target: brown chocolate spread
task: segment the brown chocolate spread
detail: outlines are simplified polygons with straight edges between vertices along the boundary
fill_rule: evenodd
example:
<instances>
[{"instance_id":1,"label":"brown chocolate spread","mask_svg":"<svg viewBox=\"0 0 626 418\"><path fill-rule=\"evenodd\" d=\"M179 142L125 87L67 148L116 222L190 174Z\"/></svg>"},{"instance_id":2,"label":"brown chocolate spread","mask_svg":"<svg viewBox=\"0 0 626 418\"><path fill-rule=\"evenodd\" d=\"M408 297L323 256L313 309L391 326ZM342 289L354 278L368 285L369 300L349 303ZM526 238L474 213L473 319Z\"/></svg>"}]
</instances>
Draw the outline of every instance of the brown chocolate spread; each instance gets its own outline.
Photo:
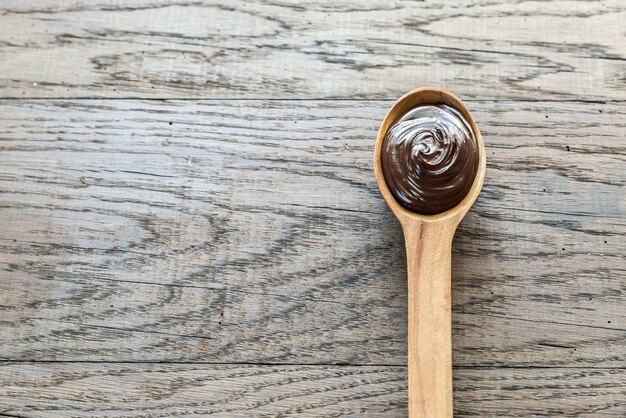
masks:
<instances>
[{"instance_id":1,"label":"brown chocolate spread","mask_svg":"<svg viewBox=\"0 0 626 418\"><path fill-rule=\"evenodd\" d=\"M478 169L479 155L477 140L471 126L457 110L447 105L423 105L410 110L393 123L387 132L382 144L381 163L384 177L388 187L398 202L411 211L427 215L441 213L456 206L468 193L472 185Z\"/></svg>"}]
</instances>

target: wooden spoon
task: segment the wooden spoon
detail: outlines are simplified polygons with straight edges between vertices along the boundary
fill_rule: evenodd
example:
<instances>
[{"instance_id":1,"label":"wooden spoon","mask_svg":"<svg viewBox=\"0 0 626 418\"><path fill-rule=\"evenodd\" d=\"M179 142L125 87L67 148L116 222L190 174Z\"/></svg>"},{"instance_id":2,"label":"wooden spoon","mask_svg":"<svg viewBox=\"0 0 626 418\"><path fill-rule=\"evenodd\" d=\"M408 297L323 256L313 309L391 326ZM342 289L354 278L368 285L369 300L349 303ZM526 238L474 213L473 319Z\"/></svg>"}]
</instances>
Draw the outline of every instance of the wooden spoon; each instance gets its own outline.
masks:
<instances>
[{"instance_id":1,"label":"wooden spoon","mask_svg":"<svg viewBox=\"0 0 626 418\"><path fill-rule=\"evenodd\" d=\"M385 201L401 224L405 239L408 270L408 368L409 418L447 418L453 416L452 397L451 293L451 245L456 228L480 193L484 179L486 163L483 140L473 118L462 101L449 91L428 87L414 90L404 95L392 106L382 123L378 133L374 156L374 169L379 188ZM470 124L478 141L479 157L478 171L469 192L459 204L445 212L433 215L423 215L410 211L397 202L386 184L381 164L381 151L383 140L390 126L401 116L414 107L428 104L435 105L446 104L458 110Z\"/></svg>"}]
</instances>

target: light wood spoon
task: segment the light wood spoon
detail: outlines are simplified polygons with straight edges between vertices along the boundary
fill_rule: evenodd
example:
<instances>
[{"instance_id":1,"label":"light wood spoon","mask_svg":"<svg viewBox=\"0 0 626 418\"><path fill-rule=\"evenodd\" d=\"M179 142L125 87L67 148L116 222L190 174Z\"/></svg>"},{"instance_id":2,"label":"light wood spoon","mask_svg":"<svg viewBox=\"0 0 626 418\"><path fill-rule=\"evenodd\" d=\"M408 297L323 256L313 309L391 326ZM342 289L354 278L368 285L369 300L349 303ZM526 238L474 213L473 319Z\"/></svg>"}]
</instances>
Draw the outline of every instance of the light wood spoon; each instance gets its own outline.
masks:
<instances>
[{"instance_id":1,"label":"light wood spoon","mask_svg":"<svg viewBox=\"0 0 626 418\"><path fill-rule=\"evenodd\" d=\"M450 92L441 89L428 87L414 90L404 95L392 106L382 123L378 133L374 156L374 169L379 189L385 201L401 224L405 239L408 271L408 370L409 418L447 418L453 416L452 395L451 289L451 247L455 230L480 193L484 179L486 163L483 140L473 118L462 101ZM442 213L431 215L418 214L403 207L394 197L386 184L381 164L381 148L388 129L398 118L414 107L427 104L436 105L445 104L457 109L472 127L478 144L479 156L478 170L468 194L458 205Z\"/></svg>"}]
</instances>

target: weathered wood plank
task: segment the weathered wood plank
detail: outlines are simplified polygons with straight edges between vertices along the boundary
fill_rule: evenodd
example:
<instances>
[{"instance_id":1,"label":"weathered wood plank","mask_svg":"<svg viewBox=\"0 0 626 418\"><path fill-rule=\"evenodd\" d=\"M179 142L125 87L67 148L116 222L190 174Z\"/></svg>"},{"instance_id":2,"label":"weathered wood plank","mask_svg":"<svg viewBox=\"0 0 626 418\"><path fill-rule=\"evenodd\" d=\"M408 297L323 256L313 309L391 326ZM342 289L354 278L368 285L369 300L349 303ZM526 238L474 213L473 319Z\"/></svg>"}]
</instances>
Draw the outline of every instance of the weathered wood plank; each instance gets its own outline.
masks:
<instances>
[{"instance_id":1,"label":"weathered wood plank","mask_svg":"<svg viewBox=\"0 0 626 418\"><path fill-rule=\"evenodd\" d=\"M371 169L372 148L377 127L390 102L368 101L199 101L7 100L0 102L0 346L0 357L6 360L181 361L301 363L406 364L406 270L401 231L380 198ZM621 104L498 102L470 102L488 148L488 171L483 193L458 231L453 253L454 355L455 365L623 367L625 363L626 209L626 111Z\"/></svg>"},{"instance_id":2,"label":"weathered wood plank","mask_svg":"<svg viewBox=\"0 0 626 418\"><path fill-rule=\"evenodd\" d=\"M255 416L260 417L294 416L307 417L371 416L406 417L406 368L399 366L275 366L241 365L108 364L78 363L67 364L25 363L14 364L8 363L0 366L0 413L26 417L91 416L125 417L188 416L207 415L225 417ZM455 417L512 417L545 416L574 417L623 417L626 412L626 372L615 369L485 369L455 369Z\"/></svg>"},{"instance_id":3,"label":"weathered wood plank","mask_svg":"<svg viewBox=\"0 0 626 418\"><path fill-rule=\"evenodd\" d=\"M624 77L626 4L620 0L587 2L557 1L548 2L489 0L451 2L446 0L424 2L376 0L357 5L352 1L268 1L224 2L219 0L158 2L151 0L95 1L53 0L12 0L0 4L0 97L75 97L336 98L393 98L419 85L445 85L464 98L626 100L626 81Z\"/></svg>"}]
</instances>

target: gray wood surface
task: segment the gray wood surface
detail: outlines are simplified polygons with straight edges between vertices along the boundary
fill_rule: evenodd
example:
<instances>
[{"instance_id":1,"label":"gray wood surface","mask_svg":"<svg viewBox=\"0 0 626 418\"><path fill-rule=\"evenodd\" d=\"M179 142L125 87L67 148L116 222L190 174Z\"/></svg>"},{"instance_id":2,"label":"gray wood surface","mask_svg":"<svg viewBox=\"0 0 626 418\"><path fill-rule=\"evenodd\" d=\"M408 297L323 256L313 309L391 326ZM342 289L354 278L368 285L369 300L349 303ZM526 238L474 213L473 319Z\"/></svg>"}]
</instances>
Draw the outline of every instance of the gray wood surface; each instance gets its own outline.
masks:
<instances>
[{"instance_id":1,"label":"gray wood surface","mask_svg":"<svg viewBox=\"0 0 626 418\"><path fill-rule=\"evenodd\" d=\"M225 417L274 417L278 416L327 417L351 416L358 417L406 417L406 369L402 366L314 366L210 365L123 363L111 364L75 363L68 368L67 364L0 363L0 386L6 394L0 400L0 406L8 416L56 417L60 415L84 416L101 415L116 417L177 416L215 415ZM626 395L626 380L623 371L615 369L542 369L540 373L530 369L484 368L462 369L454 371L455 393L455 417L498 417L555 416L580 417L623 417L623 402Z\"/></svg>"},{"instance_id":2,"label":"gray wood surface","mask_svg":"<svg viewBox=\"0 0 626 418\"><path fill-rule=\"evenodd\" d=\"M373 136L390 102L277 101L199 102L19 100L0 103L2 194L0 247L6 256L1 281L5 326L0 338L4 359L105 360L404 364L406 356L406 275L402 233L377 191L371 168ZM484 133L490 163L483 194L458 231L454 248L454 296L456 365L626 366L624 299L626 260L624 188L626 177L626 109L621 105L482 102L468 102ZM578 122L585 115L594 122Z\"/></svg>"},{"instance_id":3,"label":"gray wood surface","mask_svg":"<svg viewBox=\"0 0 626 418\"><path fill-rule=\"evenodd\" d=\"M0 104L2 193L0 248L4 257L0 277L3 330L0 336L3 360L98 362L97 370L115 368L118 361L154 362L284 364L338 364L390 367L395 371L394 397L384 400L350 401L346 410L402 416L403 365L406 361L406 276L401 232L379 196L371 172L372 139L390 101L208 101L6 100ZM460 228L454 245L454 354L456 367L501 367L506 379L536 378L529 391L541 390L545 368L555 367L574 380L549 379L568 395L550 402L556 412L620 411L625 407L612 393L601 392L606 375L612 388L624 379L626 332L623 295L625 271L624 181L626 177L625 109L621 104L553 103L470 101L469 106L483 130L490 164L483 194ZM509 402L474 401L472 379L457 383L457 413L500 413L526 399L507 393L495 368L483 378L509 396ZM602 396L580 410L565 401L579 392L580 374L599 385ZM66 366L36 363L37 371ZM213 368L195 364L203 371L192 373L213 373ZM349 389L333 396L351 398ZM11 390L3 393L12 404ZM293 373L306 379L300 368Z\"/></svg>"},{"instance_id":4,"label":"gray wood surface","mask_svg":"<svg viewBox=\"0 0 626 418\"><path fill-rule=\"evenodd\" d=\"M372 170L372 153L377 127L395 97L416 86L435 83L464 97L484 136L488 163L484 192L457 231L453 253L453 304L455 417L626 417L626 51L624 2L503 2L289 2L19 1L0 3L0 417L108 416L339 416L406 417L406 268L401 230L379 196Z\"/></svg>"},{"instance_id":5,"label":"gray wood surface","mask_svg":"<svg viewBox=\"0 0 626 418\"><path fill-rule=\"evenodd\" d=\"M355 2L350 0L266 1L179 0L173 1L133 0L114 1L34 0L4 0L0 6L0 17L3 23L0 39L0 97L73 97L338 98L394 98L419 85L445 86L464 97L484 98L614 100L626 100L624 81L626 3L622 0L541 2L498 0L430 1L426 2L378 0Z\"/></svg>"}]
</instances>

